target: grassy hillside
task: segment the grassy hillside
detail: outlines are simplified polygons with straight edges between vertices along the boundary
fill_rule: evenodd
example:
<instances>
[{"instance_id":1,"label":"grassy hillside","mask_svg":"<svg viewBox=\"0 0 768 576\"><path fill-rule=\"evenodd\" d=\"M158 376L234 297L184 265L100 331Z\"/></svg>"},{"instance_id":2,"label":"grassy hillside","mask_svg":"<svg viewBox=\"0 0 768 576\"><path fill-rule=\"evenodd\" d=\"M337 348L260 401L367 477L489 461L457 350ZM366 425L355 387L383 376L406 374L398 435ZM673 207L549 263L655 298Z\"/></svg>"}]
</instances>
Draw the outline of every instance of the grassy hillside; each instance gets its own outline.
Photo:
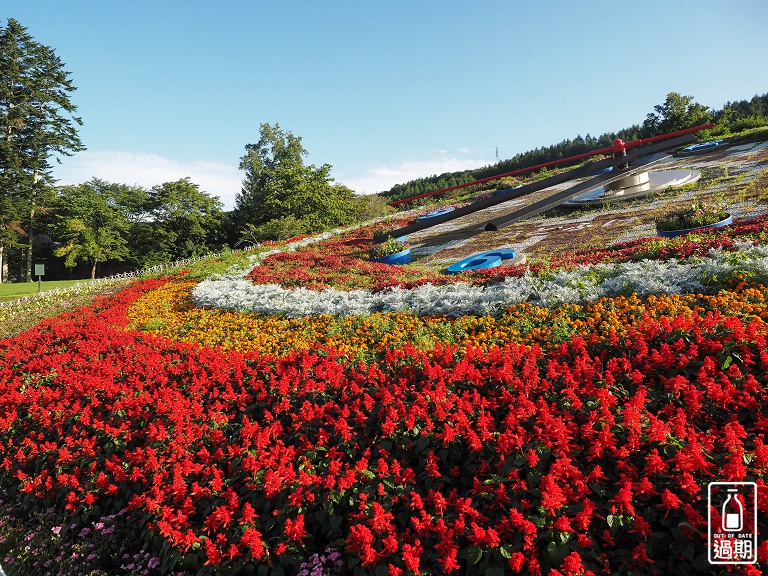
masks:
<instances>
[{"instance_id":1,"label":"grassy hillside","mask_svg":"<svg viewBox=\"0 0 768 576\"><path fill-rule=\"evenodd\" d=\"M698 573L709 566L699 533L706 530L707 509L701 497L711 480L756 480L762 488L768 470L767 425L768 219L739 220L730 228L672 240L645 239L522 266L512 265L458 277L418 266L394 267L369 262L366 251L379 224L222 256L161 277L143 279L0 342L0 501L0 561L7 574L103 574L118 575L543 573L590 574ZM746 575L761 572L766 545L760 544L761 563L738 568Z\"/></svg>"}]
</instances>

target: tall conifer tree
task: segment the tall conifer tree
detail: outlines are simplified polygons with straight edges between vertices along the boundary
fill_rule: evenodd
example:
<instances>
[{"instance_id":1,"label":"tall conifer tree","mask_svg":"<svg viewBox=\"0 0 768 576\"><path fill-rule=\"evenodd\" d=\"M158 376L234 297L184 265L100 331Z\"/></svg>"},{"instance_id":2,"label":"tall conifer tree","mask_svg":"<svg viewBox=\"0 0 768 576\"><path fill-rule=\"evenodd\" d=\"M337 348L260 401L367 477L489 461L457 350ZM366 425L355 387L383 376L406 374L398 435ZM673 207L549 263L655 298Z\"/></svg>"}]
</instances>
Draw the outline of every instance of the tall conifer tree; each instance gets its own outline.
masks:
<instances>
[{"instance_id":1,"label":"tall conifer tree","mask_svg":"<svg viewBox=\"0 0 768 576\"><path fill-rule=\"evenodd\" d=\"M46 188L52 184L50 157L55 154L68 155L84 149L77 132L77 126L82 124L81 118L74 116L75 108L68 95L75 90L62 62L55 54L54 50L35 41L18 21L9 18L6 28L0 30L0 129L2 133L0 140L0 197L7 206L13 205L13 212L22 218L17 225L23 232L26 248L26 260L22 277L31 281L32 256L36 216L39 211L41 198Z\"/></svg>"}]
</instances>

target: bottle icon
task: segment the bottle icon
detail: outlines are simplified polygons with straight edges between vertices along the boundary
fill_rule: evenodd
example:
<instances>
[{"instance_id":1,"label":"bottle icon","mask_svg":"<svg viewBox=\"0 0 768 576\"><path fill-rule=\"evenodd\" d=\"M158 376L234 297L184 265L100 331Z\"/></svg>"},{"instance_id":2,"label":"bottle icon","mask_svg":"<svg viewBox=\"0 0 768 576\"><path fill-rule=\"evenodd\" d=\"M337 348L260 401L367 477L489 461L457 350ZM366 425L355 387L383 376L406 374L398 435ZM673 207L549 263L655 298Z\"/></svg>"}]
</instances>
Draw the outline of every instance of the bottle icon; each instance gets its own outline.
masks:
<instances>
[{"instance_id":1,"label":"bottle icon","mask_svg":"<svg viewBox=\"0 0 768 576\"><path fill-rule=\"evenodd\" d=\"M738 489L728 489L728 496L722 507L722 528L724 532L738 532L742 530L743 526L743 506L738 497Z\"/></svg>"}]
</instances>

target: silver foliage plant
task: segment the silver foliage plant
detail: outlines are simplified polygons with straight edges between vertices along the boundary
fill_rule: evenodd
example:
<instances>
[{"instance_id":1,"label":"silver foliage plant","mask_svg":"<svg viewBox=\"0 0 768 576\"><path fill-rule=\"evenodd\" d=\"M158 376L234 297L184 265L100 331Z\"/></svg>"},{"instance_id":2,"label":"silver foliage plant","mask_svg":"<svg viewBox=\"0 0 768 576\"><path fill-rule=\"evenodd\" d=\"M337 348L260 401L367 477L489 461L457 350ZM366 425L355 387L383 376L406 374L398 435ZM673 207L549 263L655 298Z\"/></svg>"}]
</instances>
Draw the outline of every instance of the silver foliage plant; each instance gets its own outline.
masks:
<instances>
[{"instance_id":1,"label":"silver foliage plant","mask_svg":"<svg viewBox=\"0 0 768 576\"><path fill-rule=\"evenodd\" d=\"M527 302L540 306L552 307L565 303L583 303L601 298L635 293L641 297L658 294L714 293L726 286L729 279L741 274L768 284L768 247L743 242L738 244L736 253L713 249L705 258L693 257L683 260L658 261L654 260L584 266L568 271L560 270L546 277L539 277L529 274L487 286L476 286L462 281L440 286L426 284L413 289L394 288L374 293L369 290L333 290L313 291L302 288L286 289L276 284L256 285L242 277L243 271L204 280L192 291L192 301L196 306L228 309L268 315L280 315L292 318L326 314L337 316L365 315L377 312L411 312L419 316L432 315L462 316L467 315L498 315L511 305ZM261 253L259 261L268 254Z\"/></svg>"}]
</instances>

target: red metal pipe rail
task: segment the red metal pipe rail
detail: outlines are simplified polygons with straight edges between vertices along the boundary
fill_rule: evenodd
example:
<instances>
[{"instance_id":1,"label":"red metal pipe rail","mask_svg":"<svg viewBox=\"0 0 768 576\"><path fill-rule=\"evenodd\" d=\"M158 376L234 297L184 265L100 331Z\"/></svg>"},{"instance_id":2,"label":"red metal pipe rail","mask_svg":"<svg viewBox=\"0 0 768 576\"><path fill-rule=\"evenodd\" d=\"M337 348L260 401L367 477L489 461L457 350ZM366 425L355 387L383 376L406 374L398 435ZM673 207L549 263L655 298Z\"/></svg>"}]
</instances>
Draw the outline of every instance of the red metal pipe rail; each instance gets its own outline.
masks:
<instances>
[{"instance_id":1,"label":"red metal pipe rail","mask_svg":"<svg viewBox=\"0 0 768 576\"><path fill-rule=\"evenodd\" d=\"M394 206L422 198L438 195L450 191L499 179L508 176L518 175L561 164L567 163L597 155L606 154L612 154L617 155L630 148L665 139L679 136L714 127L714 122L695 127L648 138L635 140L625 143L619 138L611 146L572 156L516 170L458 185L390 202L389 206Z\"/></svg>"}]
</instances>

